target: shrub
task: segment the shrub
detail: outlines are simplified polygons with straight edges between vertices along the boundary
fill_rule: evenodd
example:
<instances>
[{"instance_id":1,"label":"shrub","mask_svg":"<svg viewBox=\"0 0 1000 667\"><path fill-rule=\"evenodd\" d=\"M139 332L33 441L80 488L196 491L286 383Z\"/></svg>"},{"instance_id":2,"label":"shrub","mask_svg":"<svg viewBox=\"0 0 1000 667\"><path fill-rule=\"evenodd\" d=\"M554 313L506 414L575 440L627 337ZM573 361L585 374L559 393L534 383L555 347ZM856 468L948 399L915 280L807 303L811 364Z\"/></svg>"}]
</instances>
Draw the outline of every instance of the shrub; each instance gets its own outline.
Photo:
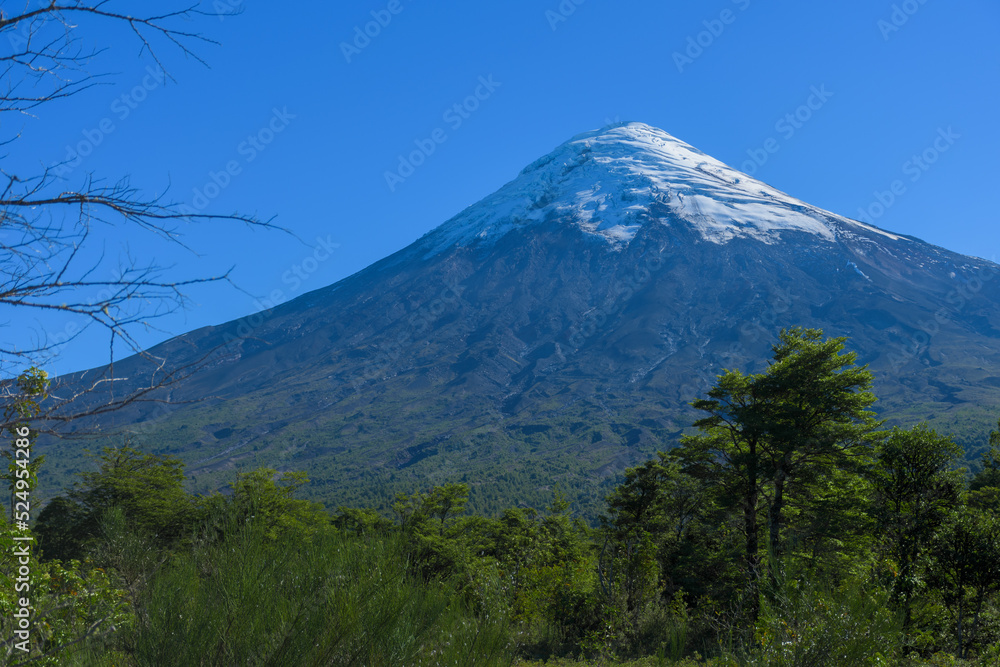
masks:
<instances>
[{"instance_id":1,"label":"shrub","mask_svg":"<svg viewBox=\"0 0 1000 667\"><path fill-rule=\"evenodd\" d=\"M227 529L223 540L199 545L154 576L142 600L139 624L128 644L138 664L161 665L365 665L510 664L506 619L486 609L479 617L469 611L445 584L426 583L408 574L402 542L395 536L348 537L328 530L294 544L270 540L266 526L247 524Z\"/></svg>"},{"instance_id":2,"label":"shrub","mask_svg":"<svg viewBox=\"0 0 1000 667\"><path fill-rule=\"evenodd\" d=\"M867 588L858 581L849 582L834 590L828 591L813 586L803 579L789 579L771 599L764 601L755 634L755 646L743 652L740 663L747 666L788 667L878 667L896 664L902 622L898 614L889 609L889 593L879 588Z\"/></svg>"}]
</instances>

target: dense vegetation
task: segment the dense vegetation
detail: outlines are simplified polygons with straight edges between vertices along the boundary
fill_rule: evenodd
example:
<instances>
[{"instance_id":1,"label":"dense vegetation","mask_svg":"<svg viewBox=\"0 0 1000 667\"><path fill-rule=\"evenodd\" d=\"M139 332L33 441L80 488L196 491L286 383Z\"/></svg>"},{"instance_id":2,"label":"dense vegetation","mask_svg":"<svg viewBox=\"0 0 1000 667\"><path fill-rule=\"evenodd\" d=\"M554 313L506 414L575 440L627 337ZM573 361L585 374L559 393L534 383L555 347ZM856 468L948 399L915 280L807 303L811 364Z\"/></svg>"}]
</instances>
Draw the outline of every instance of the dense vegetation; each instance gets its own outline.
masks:
<instances>
[{"instance_id":1,"label":"dense vegetation","mask_svg":"<svg viewBox=\"0 0 1000 667\"><path fill-rule=\"evenodd\" d=\"M2 636L9 664L184 665L487 665L537 661L693 665L997 665L1000 653L1000 426L975 471L964 470L961 448L927 427L886 429L872 411L871 375L839 339L825 340L818 330L783 331L767 368L756 375L727 370L706 397L692 404L705 415L677 446L634 468L608 496L599 526L576 519L558 490L543 511L519 506L490 517L467 514L469 486L458 482L396 497L391 518L368 508L339 507L334 513L297 496L308 482L302 474L263 469L242 475L225 494L194 495L184 491L184 465L176 458L141 452L125 444L105 449L71 490L48 503L34 523L32 655L13 652L13 536L23 534L4 523L0 529ZM41 393L37 377L25 391Z\"/></svg>"}]
</instances>

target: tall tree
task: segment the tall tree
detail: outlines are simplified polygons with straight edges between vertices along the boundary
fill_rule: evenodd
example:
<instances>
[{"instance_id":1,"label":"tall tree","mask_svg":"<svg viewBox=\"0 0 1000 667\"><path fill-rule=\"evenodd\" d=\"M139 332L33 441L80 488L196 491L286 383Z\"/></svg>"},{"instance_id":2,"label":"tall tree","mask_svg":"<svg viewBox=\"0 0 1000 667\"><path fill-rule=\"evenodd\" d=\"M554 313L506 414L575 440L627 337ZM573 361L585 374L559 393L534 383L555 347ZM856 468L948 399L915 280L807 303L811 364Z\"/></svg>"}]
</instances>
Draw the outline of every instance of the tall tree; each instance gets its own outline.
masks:
<instances>
[{"instance_id":1,"label":"tall tree","mask_svg":"<svg viewBox=\"0 0 1000 667\"><path fill-rule=\"evenodd\" d=\"M1000 522L995 518L972 508L962 507L951 517L947 524L935 537L930 546L932 559L931 580L938 585L947 604L954 610L956 618L956 636L959 658L965 658L970 643L976 640L986 598L1000 587ZM971 611L973 615L971 628L967 627L967 615Z\"/></svg>"},{"instance_id":2,"label":"tall tree","mask_svg":"<svg viewBox=\"0 0 1000 667\"><path fill-rule=\"evenodd\" d=\"M868 409L877 399L871 391L873 377L866 366L856 367L856 352L843 353L845 338L835 338L824 341L820 330L795 328L781 332L779 343L773 347L775 361L758 377L759 393L765 407L763 417L767 434L763 441L763 451L771 477L768 519L771 555L777 559L784 551L782 536L787 483L831 468L850 469L868 452L871 435L881 424Z\"/></svg>"},{"instance_id":3,"label":"tall tree","mask_svg":"<svg viewBox=\"0 0 1000 667\"><path fill-rule=\"evenodd\" d=\"M695 479L681 473L678 462L666 453L660 451L656 458L625 471L625 479L607 498L608 516L604 521L618 534L624 536L645 533L661 535L668 534L679 537L697 513L700 506L701 494Z\"/></svg>"},{"instance_id":4,"label":"tall tree","mask_svg":"<svg viewBox=\"0 0 1000 667\"><path fill-rule=\"evenodd\" d=\"M980 461L980 470L970 479L967 501L969 505L994 514L1000 514L1000 421L996 430L989 435L989 447L983 454Z\"/></svg>"},{"instance_id":5,"label":"tall tree","mask_svg":"<svg viewBox=\"0 0 1000 667\"><path fill-rule=\"evenodd\" d=\"M976 491L987 487L994 488L1000 488L1000 421L998 421L997 429L989 435L988 449L983 453L980 463L980 470L975 474L970 482L969 490Z\"/></svg>"},{"instance_id":6,"label":"tall tree","mask_svg":"<svg viewBox=\"0 0 1000 667\"><path fill-rule=\"evenodd\" d=\"M661 585L665 598L671 598L681 588L697 596L704 593L708 583L705 579L718 579L718 572L706 572L717 566L720 556L709 553L709 545L719 532L705 523L715 523L718 505L712 491L704 482L684 473L678 460L670 453L658 452L657 457L640 465L626 470L624 481L607 497L608 515L602 518L606 531L617 541L624 544L650 539L655 548L660 567Z\"/></svg>"},{"instance_id":7,"label":"tall tree","mask_svg":"<svg viewBox=\"0 0 1000 667\"><path fill-rule=\"evenodd\" d=\"M760 571L760 522L766 508L770 550L775 562L784 550L782 538L788 485L818 477L823 470L853 468L855 458L863 457L869 438L879 424L867 409L876 399L870 390L873 377L866 367L857 367L855 353L842 353L846 338L823 339L822 331L797 327L781 331L778 343L773 346L773 360L763 373L746 375L737 370L727 370L708 393L708 398L694 401L692 406L710 414L694 424L703 433L684 439L678 453L686 471L695 476L710 479L726 489L742 506L745 543L744 562L749 580L749 611L751 619L756 619L759 602L755 601Z\"/></svg>"},{"instance_id":8,"label":"tall tree","mask_svg":"<svg viewBox=\"0 0 1000 667\"><path fill-rule=\"evenodd\" d=\"M948 438L939 435L924 423L910 430L893 429L877 447L872 475L872 482L875 495L873 507L876 519L884 531L886 553L897 569L893 587L894 600L904 612L904 629L911 625L913 600L920 583L921 572L919 565L934 535L958 500L962 483L961 475L955 468L962 454L961 448Z\"/></svg>"},{"instance_id":9,"label":"tall tree","mask_svg":"<svg viewBox=\"0 0 1000 667\"><path fill-rule=\"evenodd\" d=\"M747 376L738 371L726 371L708 393L709 398L693 401L693 407L710 413L709 417L697 421L694 425L702 431L700 435L684 437L676 453L685 473L719 487L722 495L737 505L742 516L742 531L744 539L743 562L747 583L746 612L749 624L755 623L759 613L760 539L761 493L769 472L764 466L763 447L767 427L762 419L763 404L758 394L754 376Z\"/></svg>"}]
</instances>

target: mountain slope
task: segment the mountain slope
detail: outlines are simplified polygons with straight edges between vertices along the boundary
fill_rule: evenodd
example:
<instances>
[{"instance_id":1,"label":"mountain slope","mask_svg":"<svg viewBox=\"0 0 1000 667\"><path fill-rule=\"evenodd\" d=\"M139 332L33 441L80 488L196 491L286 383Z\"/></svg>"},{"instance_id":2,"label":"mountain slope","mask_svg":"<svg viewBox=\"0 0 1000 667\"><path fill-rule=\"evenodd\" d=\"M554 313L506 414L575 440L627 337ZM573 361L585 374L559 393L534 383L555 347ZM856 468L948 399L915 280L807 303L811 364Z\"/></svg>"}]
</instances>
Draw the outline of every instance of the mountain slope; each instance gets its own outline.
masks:
<instances>
[{"instance_id":1,"label":"mountain slope","mask_svg":"<svg viewBox=\"0 0 1000 667\"><path fill-rule=\"evenodd\" d=\"M572 217L579 229L607 240L615 248L629 242L642 225L653 220L651 208L661 204L707 240L721 244L733 238L753 238L766 243L778 242L781 231L803 231L833 242L839 230L848 235L851 229L863 229L898 241L899 237L811 206L729 167L662 131L639 123L629 123L579 135L522 171L518 178L429 234L423 241L437 250L456 244L464 246L495 239L514 229L523 229L544 219Z\"/></svg>"},{"instance_id":2,"label":"mountain slope","mask_svg":"<svg viewBox=\"0 0 1000 667\"><path fill-rule=\"evenodd\" d=\"M1000 408L1000 267L834 215L781 193L644 124L630 123L579 135L525 169L515 180L405 248L347 279L255 316L189 333L152 350L176 367L218 347L207 369L171 391L171 400L208 399L175 407L139 406L109 417L101 426L136 429L147 448L182 456L199 489L215 488L240 470L261 465L310 471L314 496L330 503L359 502L384 506L393 493L463 478L473 483L472 504L482 509L520 501L543 505L557 483L585 508L601 497L617 472L674 443L694 417L687 403L708 388L722 368L760 368L780 327L801 324L845 336L877 375L878 409L907 423L927 419L976 448ZM116 365L116 374L134 379L152 371L135 358ZM50 457L64 456L63 471L76 464L64 447L50 447Z\"/></svg>"}]
</instances>

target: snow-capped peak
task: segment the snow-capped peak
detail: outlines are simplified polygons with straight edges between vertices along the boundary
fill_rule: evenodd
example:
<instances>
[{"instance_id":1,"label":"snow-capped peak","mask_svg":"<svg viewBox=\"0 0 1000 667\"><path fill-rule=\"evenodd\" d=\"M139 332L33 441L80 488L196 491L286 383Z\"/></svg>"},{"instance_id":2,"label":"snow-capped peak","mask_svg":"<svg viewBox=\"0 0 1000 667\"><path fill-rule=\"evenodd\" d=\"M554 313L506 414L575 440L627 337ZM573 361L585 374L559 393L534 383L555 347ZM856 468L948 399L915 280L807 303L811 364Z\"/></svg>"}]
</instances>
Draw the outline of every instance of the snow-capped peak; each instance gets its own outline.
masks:
<instances>
[{"instance_id":1,"label":"snow-capped peak","mask_svg":"<svg viewBox=\"0 0 1000 667\"><path fill-rule=\"evenodd\" d=\"M514 180L430 233L435 252L456 244L464 245L498 238L511 230L555 216L572 220L588 233L600 236L619 248L633 238L640 226L654 221L650 208L659 203L696 229L705 240L720 244L741 236L769 243L776 242L784 231L806 232L831 242L845 225L897 239L902 238L806 204L726 165L665 132L642 123L631 122L580 134L524 169Z\"/></svg>"}]
</instances>

